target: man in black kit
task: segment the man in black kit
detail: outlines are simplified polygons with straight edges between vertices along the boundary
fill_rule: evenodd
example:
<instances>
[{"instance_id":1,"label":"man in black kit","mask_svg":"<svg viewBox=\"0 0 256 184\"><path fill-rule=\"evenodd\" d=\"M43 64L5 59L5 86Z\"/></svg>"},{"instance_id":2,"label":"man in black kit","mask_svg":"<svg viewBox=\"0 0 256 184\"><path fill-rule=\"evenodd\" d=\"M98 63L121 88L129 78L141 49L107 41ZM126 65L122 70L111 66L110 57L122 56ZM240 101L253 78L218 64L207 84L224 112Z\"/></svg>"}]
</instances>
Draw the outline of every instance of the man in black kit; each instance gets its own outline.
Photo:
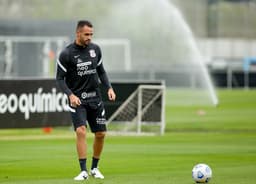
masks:
<instances>
[{"instance_id":1,"label":"man in black kit","mask_svg":"<svg viewBox=\"0 0 256 184\"><path fill-rule=\"evenodd\" d=\"M82 20L78 22L76 30L76 37L75 42L66 47L60 54L57 64L57 74L56 76L57 84L62 91L68 96L72 120L76 134L76 145L81 171L79 175L74 178L74 180L83 180L88 179L89 175L86 166L87 152L86 131L88 122L91 130L94 134L93 154L92 163L90 174L95 178L104 179L104 177L98 168L98 164L104 143L104 138L106 133L105 112L99 88L99 78L101 82L107 89L108 96L109 100L114 101L116 97L115 93L109 81L103 66L101 50L99 46L91 42L93 34L93 26L88 20Z\"/></svg>"}]
</instances>

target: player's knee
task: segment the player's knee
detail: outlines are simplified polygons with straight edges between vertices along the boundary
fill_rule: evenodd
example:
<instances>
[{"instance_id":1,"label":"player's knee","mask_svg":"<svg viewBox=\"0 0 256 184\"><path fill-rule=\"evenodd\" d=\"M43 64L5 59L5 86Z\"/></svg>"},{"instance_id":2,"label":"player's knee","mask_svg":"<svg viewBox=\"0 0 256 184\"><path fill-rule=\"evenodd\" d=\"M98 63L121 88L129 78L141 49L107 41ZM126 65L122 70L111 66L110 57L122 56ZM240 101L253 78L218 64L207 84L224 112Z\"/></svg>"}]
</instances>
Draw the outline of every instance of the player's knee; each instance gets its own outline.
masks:
<instances>
[{"instance_id":1,"label":"player's knee","mask_svg":"<svg viewBox=\"0 0 256 184\"><path fill-rule=\"evenodd\" d=\"M78 137L85 137L86 133L86 128L83 126L81 126L76 129L76 133Z\"/></svg>"},{"instance_id":2,"label":"player's knee","mask_svg":"<svg viewBox=\"0 0 256 184\"><path fill-rule=\"evenodd\" d=\"M96 138L99 139L104 139L104 138L106 134L106 132L96 132L95 135Z\"/></svg>"}]
</instances>

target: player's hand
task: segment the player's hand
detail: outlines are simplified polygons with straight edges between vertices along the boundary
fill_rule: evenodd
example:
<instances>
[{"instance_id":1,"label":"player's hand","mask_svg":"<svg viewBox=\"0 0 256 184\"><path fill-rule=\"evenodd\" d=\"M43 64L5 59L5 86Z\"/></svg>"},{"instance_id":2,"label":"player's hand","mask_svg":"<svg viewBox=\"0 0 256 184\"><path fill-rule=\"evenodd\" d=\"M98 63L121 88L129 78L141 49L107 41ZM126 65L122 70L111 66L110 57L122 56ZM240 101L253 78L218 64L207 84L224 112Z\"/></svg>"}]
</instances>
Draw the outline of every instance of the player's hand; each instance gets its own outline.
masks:
<instances>
[{"instance_id":1,"label":"player's hand","mask_svg":"<svg viewBox=\"0 0 256 184\"><path fill-rule=\"evenodd\" d=\"M76 107L80 105L81 105L81 101L80 100L76 95L72 94L69 96L70 104L72 107Z\"/></svg>"},{"instance_id":2,"label":"player's hand","mask_svg":"<svg viewBox=\"0 0 256 184\"><path fill-rule=\"evenodd\" d=\"M113 89L114 88L109 88L108 93L108 97L110 101L115 101L116 97L116 95Z\"/></svg>"}]
</instances>

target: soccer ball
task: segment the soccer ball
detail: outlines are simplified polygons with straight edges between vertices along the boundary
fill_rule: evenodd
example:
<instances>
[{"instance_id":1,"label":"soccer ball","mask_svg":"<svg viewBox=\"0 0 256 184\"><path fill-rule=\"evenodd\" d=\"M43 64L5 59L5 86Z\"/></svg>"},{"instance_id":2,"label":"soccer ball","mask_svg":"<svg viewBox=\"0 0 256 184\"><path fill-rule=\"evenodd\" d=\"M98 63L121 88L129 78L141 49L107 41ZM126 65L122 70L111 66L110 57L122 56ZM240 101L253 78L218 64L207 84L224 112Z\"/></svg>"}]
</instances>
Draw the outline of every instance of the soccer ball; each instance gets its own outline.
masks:
<instances>
[{"instance_id":1,"label":"soccer ball","mask_svg":"<svg viewBox=\"0 0 256 184\"><path fill-rule=\"evenodd\" d=\"M201 163L196 165L195 165L192 170L192 176L193 180L197 183L208 183L212 176L212 171L210 167L206 164Z\"/></svg>"}]
</instances>

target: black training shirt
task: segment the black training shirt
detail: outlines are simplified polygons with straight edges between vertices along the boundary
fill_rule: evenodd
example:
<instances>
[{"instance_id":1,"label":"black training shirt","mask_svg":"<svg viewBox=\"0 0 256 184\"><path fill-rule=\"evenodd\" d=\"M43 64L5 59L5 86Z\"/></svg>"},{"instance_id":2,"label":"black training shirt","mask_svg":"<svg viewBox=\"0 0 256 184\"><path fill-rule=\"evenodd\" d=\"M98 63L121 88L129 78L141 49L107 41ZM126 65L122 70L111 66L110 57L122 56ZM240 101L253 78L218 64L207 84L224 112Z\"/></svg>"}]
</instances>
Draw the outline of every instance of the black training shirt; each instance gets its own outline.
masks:
<instances>
[{"instance_id":1,"label":"black training shirt","mask_svg":"<svg viewBox=\"0 0 256 184\"><path fill-rule=\"evenodd\" d=\"M99 85L99 78L103 85L107 87L108 89L111 88L111 84L110 84L103 65L102 60L102 56L101 51L99 46L93 43L91 43L84 47L80 46L75 43L72 43L65 48L60 54L59 58L57 61L57 72L56 77L57 83L61 90L69 96L72 93L79 97L83 94L89 94L87 93L98 89Z\"/></svg>"}]
</instances>

